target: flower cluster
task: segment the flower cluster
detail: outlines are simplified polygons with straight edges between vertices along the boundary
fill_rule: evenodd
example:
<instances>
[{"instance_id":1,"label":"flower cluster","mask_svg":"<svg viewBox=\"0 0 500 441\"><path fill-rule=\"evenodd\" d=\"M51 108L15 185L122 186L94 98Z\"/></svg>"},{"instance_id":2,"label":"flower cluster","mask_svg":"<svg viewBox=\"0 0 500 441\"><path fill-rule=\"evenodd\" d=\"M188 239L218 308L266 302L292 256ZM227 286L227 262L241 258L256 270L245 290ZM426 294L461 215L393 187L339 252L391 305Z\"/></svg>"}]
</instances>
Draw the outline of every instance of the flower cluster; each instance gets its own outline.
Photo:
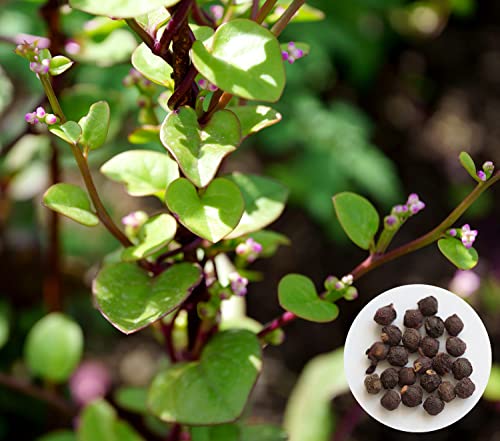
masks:
<instances>
[{"instance_id":1,"label":"flower cluster","mask_svg":"<svg viewBox=\"0 0 500 441\"><path fill-rule=\"evenodd\" d=\"M305 56L305 55L304 51L296 46L294 42L289 42L287 48L287 50L283 50L282 52L282 56L283 60L288 62L288 63L292 64L297 60Z\"/></svg>"},{"instance_id":2,"label":"flower cluster","mask_svg":"<svg viewBox=\"0 0 500 441\"><path fill-rule=\"evenodd\" d=\"M481 171L480 169L477 173L478 178L482 181L487 181L491 176L494 170L494 165L492 161L486 161L483 165Z\"/></svg>"},{"instance_id":3,"label":"flower cluster","mask_svg":"<svg viewBox=\"0 0 500 441\"><path fill-rule=\"evenodd\" d=\"M241 276L240 274L236 272L231 272L228 277L230 282L231 289L236 296L238 296L242 297L246 295L247 291L248 279L246 278Z\"/></svg>"},{"instance_id":4,"label":"flower cluster","mask_svg":"<svg viewBox=\"0 0 500 441\"><path fill-rule=\"evenodd\" d=\"M143 76L140 72L133 68L129 70L129 74L122 80L123 85L126 87L136 86L140 89L147 88L151 86L152 82Z\"/></svg>"},{"instance_id":5,"label":"flower cluster","mask_svg":"<svg viewBox=\"0 0 500 441\"><path fill-rule=\"evenodd\" d=\"M325 289L330 293L335 293L347 300L355 300L358 296L358 292L356 288L352 284L354 280L352 274L344 275L340 280L334 276L328 276L324 283Z\"/></svg>"},{"instance_id":6,"label":"flower cluster","mask_svg":"<svg viewBox=\"0 0 500 441\"><path fill-rule=\"evenodd\" d=\"M451 236L454 237L460 238L463 244L467 248L471 248L478 234L478 230L471 230L469 224L465 224L461 228L457 229L455 228L449 229L447 233Z\"/></svg>"},{"instance_id":7,"label":"flower cluster","mask_svg":"<svg viewBox=\"0 0 500 441\"><path fill-rule=\"evenodd\" d=\"M207 80L202 78L203 79L198 80L197 83L200 88L201 89L206 90L210 92L214 92L218 90L218 87L213 84Z\"/></svg>"},{"instance_id":8,"label":"flower cluster","mask_svg":"<svg viewBox=\"0 0 500 441\"><path fill-rule=\"evenodd\" d=\"M36 111L25 114L25 121L30 124L34 125L40 122L48 125L52 125L58 123L58 118L53 114L47 113L43 107L39 106Z\"/></svg>"},{"instance_id":9,"label":"flower cluster","mask_svg":"<svg viewBox=\"0 0 500 441\"><path fill-rule=\"evenodd\" d=\"M135 211L130 213L122 218L121 221L125 228L127 236L131 237L135 237L138 233L143 224L148 220L148 215L144 211L138 210L140 211Z\"/></svg>"},{"instance_id":10,"label":"flower cluster","mask_svg":"<svg viewBox=\"0 0 500 441\"><path fill-rule=\"evenodd\" d=\"M254 262L259 256L263 249L262 245L254 240L253 238L248 238L245 242L238 244L235 250L236 254L242 257L249 263Z\"/></svg>"}]
</instances>

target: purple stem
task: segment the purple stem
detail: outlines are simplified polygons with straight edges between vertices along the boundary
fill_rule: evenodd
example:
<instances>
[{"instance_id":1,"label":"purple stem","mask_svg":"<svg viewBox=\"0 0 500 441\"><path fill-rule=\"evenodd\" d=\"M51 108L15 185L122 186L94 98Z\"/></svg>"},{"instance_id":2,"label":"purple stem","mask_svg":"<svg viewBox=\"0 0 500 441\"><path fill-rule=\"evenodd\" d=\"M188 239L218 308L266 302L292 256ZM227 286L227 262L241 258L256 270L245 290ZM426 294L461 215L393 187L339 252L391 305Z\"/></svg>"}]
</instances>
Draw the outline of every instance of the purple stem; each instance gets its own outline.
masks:
<instances>
[{"instance_id":1,"label":"purple stem","mask_svg":"<svg viewBox=\"0 0 500 441\"><path fill-rule=\"evenodd\" d=\"M194 2L192 6L192 17L197 24L203 26L208 26L214 29L217 27L215 22L214 21L205 11L201 9L197 3L198 2Z\"/></svg>"},{"instance_id":2,"label":"purple stem","mask_svg":"<svg viewBox=\"0 0 500 441\"><path fill-rule=\"evenodd\" d=\"M191 242L183 246L170 251L164 253L157 258L156 263L161 262L167 259L180 253L184 253L196 249L203 242L203 238L198 237Z\"/></svg>"},{"instance_id":3,"label":"purple stem","mask_svg":"<svg viewBox=\"0 0 500 441\"><path fill-rule=\"evenodd\" d=\"M163 57L168 51L171 42L175 34L178 33L187 17L192 6L193 0L182 0L178 5L171 17L160 39L154 42L154 47L153 51L155 54Z\"/></svg>"},{"instance_id":4,"label":"purple stem","mask_svg":"<svg viewBox=\"0 0 500 441\"><path fill-rule=\"evenodd\" d=\"M174 110L178 107L178 104L183 96L191 90L192 90L193 83L195 78L198 73L197 69L192 65L191 65L188 72L174 92L168 101L168 107Z\"/></svg>"}]
</instances>

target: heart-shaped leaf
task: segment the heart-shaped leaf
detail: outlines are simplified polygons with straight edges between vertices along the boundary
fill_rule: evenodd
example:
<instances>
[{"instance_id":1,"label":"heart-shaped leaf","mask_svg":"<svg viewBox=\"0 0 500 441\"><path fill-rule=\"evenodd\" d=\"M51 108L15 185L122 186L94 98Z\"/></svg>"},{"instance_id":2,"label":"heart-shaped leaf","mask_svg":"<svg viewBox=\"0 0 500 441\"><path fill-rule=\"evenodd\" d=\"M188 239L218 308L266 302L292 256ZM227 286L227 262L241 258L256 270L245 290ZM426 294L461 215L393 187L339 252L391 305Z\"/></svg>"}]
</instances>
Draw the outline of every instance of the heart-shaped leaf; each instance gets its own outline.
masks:
<instances>
[{"instance_id":1,"label":"heart-shaped leaf","mask_svg":"<svg viewBox=\"0 0 500 441\"><path fill-rule=\"evenodd\" d=\"M79 124L82 129L82 135L79 142L85 147L91 150L96 149L103 145L106 140L108 132L110 120L110 109L108 103L104 101L100 101L91 105L88 114L80 119Z\"/></svg>"},{"instance_id":2,"label":"heart-shaped leaf","mask_svg":"<svg viewBox=\"0 0 500 441\"><path fill-rule=\"evenodd\" d=\"M201 355L200 361L175 364L158 374L151 384L149 395L149 407L156 416L165 421L193 425L219 424L235 420L242 412L261 368L261 353L260 346L255 334L246 330L228 330L215 335L205 347Z\"/></svg>"},{"instance_id":3,"label":"heart-shaped leaf","mask_svg":"<svg viewBox=\"0 0 500 441\"><path fill-rule=\"evenodd\" d=\"M95 15L102 15L117 18L130 18L145 14L159 8L172 6L181 0L143 0L139 1L135 0L70 0L70 7Z\"/></svg>"},{"instance_id":4,"label":"heart-shaped leaf","mask_svg":"<svg viewBox=\"0 0 500 441\"><path fill-rule=\"evenodd\" d=\"M69 317L59 313L50 313L37 322L31 329L27 337L25 347L25 359L31 371L38 376L54 382L63 382L67 380L80 361L83 348L83 334L79 325Z\"/></svg>"},{"instance_id":5,"label":"heart-shaped leaf","mask_svg":"<svg viewBox=\"0 0 500 441\"><path fill-rule=\"evenodd\" d=\"M438 245L439 249L444 256L459 269L466 270L470 269L476 266L479 257L477 251L473 248L466 248L460 240L451 237L438 240Z\"/></svg>"},{"instance_id":6,"label":"heart-shaped leaf","mask_svg":"<svg viewBox=\"0 0 500 441\"><path fill-rule=\"evenodd\" d=\"M221 89L234 95L247 99L273 102L279 100L285 85L285 72L279 42L271 32L253 21L245 19L236 19L224 24L219 27L212 38L207 43L208 48L200 41L195 41L192 48L193 63L200 73L212 83Z\"/></svg>"},{"instance_id":7,"label":"heart-shaped leaf","mask_svg":"<svg viewBox=\"0 0 500 441\"><path fill-rule=\"evenodd\" d=\"M134 68L151 81L155 83L166 87L172 90L174 85L171 75L173 71L171 67L161 57L154 55L145 43L141 43L134 51L131 58L131 61Z\"/></svg>"},{"instance_id":8,"label":"heart-shaped leaf","mask_svg":"<svg viewBox=\"0 0 500 441\"><path fill-rule=\"evenodd\" d=\"M75 63L67 57L59 55L50 59L49 73L53 76L56 76L61 74L68 70Z\"/></svg>"},{"instance_id":9,"label":"heart-shaped leaf","mask_svg":"<svg viewBox=\"0 0 500 441\"><path fill-rule=\"evenodd\" d=\"M49 126L49 131L65 141L70 144L77 144L82 134L82 128L74 121L67 121L65 124L59 125Z\"/></svg>"},{"instance_id":10,"label":"heart-shaped leaf","mask_svg":"<svg viewBox=\"0 0 500 441\"><path fill-rule=\"evenodd\" d=\"M261 105L251 106L248 105L244 106L230 107L229 110L236 114L240 122L241 128L242 138L245 138L265 128L273 125L281 121L282 117L280 113L269 107Z\"/></svg>"},{"instance_id":11,"label":"heart-shaped leaf","mask_svg":"<svg viewBox=\"0 0 500 441\"><path fill-rule=\"evenodd\" d=\"M140 240L139 244L125 249L122 253L122 259L125 261L135 261L149 256L155 253L165 246L174 238L176 231L177 223L173 217L167 214L160 214L148 219L141 228L138 236Z\"/></svg>"},{"instance_id":12,"label":"heart-shaped leaf","mask_svg":"<svg viewBox=\"0 0 500 441\"><path fill-rule=\"evenodd\" d=\"M217 242L232 231L238 225L244 210L244 199L237 185L227 179L221 178L214 179L204 191L199 195L195 187L186 179L180 178L170 184L166 193L166 202L170 211L175 214L183 225L195 234L212 242Z\"/></svg>"},{"instance_id":13,"label":"heart-shaped leaf","mask_svg":"<svg viewBox=\"0 0 500 441\"><path fill-rule=\"evenodd\" d=\"M122 262L106 266L98 273L93 285L93 292L98 306L101 312L110 323L125 334L133 333L147 326L169 313L182 303L199 283L201 276L199 265L188 263L182 263L174 265L159 275L153 278L135 264Z\"/></svg>"},{"instance_id":14,"label":"heart-shaped leaf","mask_svg":"<svg viewBox=\"0 0 500 441\"><path fill-rule=\"evenodd\" d=\"M241 219L238 225L226 238L234 238L255 231L262 229L277 219L281 214L285 206L288 195L288 190L281 184L273 180L263 177L255 175L247 175L239 173L235 173L227 179L231 179L239 188L245 201L245 210Z\"/></svg>"},{"instance_id":15,"label":"heart-shaped leaf","mask_svg":"<svg viewBox=\"0 0 500 441\"><path fill-rule=\"evenodd\" d=\"M471 156L466 152L461 152L459 156L459 159L461 163L465 170L469 173L471 177L477 181L479 181L476 170L476 166Z\"/></svg>"},{"instance_id":16,"label":"heart-shaped leaf","mask_svg":"<svg viewBox=\"0 0 500 441\"><path fill-rule=\"evenodd\" d=\"M101 172L114 181L121 182L127 185L127 192L132 196L140 196L155 195L162 199L169 184L171 182L179 177L179 170L176 162L169 158L167 154L148 150L131 150L118 154L105 163L101 168Z\"/></svg>"},{"instance_id":17,"label":"heart-shaped leaf","mask_svg":"<svg viewBox=\"0 0 500 441\"><path fill-rule=\"evenodd\" d=\"M161 128L160 137L163 144L178 162L186 177L198 187L206 187L214 177L224 157L235 150L241 139L241 133L239 121L233 113L227 110L223 110L215 113L207 124L202 127L198 124L196 111L189 107L183 107L170 113L164 121Z\"/></svg>"},{"instance_id":18,"label":"heart-shaped leaf","mask_svg":"<svg viewBox=\"0 0 500 441\"><path fill-rule=\"evenodd\" d=\"M45 193L43 197L43 204L47 207L75 221L87 226L94 226L98 225L99 221L97 217L92 211L90 201L86 192L76 185L64 183L59 183L50 187Z\"/></svg>"},{"instance_id":19,"label":"heart-shaped leaf","mask_svg":"<svg viewBox=\"0 0 500 441\"><path fill-rule=\"evenodd\" d=\"M333 203L339 221L343 229L349 238L358 246L363 249L369 249L375 235L379 226L379 216L373 205L365 198L357 194L349 192L343 192L333 196Z\"/></svg>"},{"instance_id":20,"label":"heart-shaped leaf","mask_svg":"<svg viewBox=\"0 0 500 441\"><path fill-rule=\"evenodd\" d=\"M280 281L278 288L278 296L280 305L285 309L306 320L317 322L328 322L334 320L338 315L338 307L334 304L326 301L320 298L317 293L313 282L308 278L302 275L296 274L289 274Z\"/></svg>"}]
</instances>

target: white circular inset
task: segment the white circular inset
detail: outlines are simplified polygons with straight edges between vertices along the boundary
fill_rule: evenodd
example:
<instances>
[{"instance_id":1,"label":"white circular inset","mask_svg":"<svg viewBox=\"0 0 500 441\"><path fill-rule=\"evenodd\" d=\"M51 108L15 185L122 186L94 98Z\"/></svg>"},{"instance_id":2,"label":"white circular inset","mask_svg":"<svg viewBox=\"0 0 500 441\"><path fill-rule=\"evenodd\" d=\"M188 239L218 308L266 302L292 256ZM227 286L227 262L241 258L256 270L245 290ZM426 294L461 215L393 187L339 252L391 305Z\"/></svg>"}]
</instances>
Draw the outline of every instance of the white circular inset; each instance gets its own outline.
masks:
<instances>
[{"instance_id":1,"label":"white circular inset","mask_svg":"<svg viewBox=\"0 0 500 441\"><path fill-rule=\"evenodd\" d=\"M456 422L468 413L477 404L485 389L490 375L492 360L490 341L484 324L471 306L452 292L435 286L420 284L402 286L391 289L377 296L362 309L353 322L346 339L344 351L344 367L349 386L356 400L367 413L380 422L390 427L407 432L428 432L440 429ZM436 315L444 320L449 316L456 313L463 321L464 329L458 336L467 343L467 348L464 356L472 363L473 371L470 377L476 387L472 396L466 399L456 398L445 406L442 412L435 416L428 415L422 405L412 408L406 407L401 403L395 411L389 411L382 407L380 402L384 389L378 395L369 394L364 387L365 372L370 364L365 352L374 342L379 341L382 327L375 322L373 318L377 309L392 303L397 312L397 319L392 323L404 331L403 320L406 309L417 309L419 300L432 295L438 300L438 311ZM379 374L390 365L386 360L379 363L375 372ZM440 352L446 352L445 342L448 335L446 331L440 339ZM410 354L407 366L412 366L418 354ZM456 382L452 374L448 374L443 378L455 384ZM425 331L421 328L421 335L425 336ZM429 394L424 391L424 400Z\"/></svg>"}]
</instances>

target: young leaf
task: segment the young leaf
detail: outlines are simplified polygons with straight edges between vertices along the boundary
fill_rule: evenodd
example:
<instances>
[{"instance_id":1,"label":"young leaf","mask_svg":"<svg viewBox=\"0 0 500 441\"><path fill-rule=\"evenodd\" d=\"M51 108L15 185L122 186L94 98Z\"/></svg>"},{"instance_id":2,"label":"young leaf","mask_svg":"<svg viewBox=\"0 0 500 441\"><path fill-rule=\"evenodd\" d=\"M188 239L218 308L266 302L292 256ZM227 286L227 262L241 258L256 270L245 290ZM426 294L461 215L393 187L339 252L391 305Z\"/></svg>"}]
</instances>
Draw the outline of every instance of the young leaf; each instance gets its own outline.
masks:
<instances>
[{"instance_id":1,"label":"young leaf","mask_svg":"<svg viewBox=\"0 0 500 441\"><path fill-rule=\"evenodd\" d=\"M242 412L261 368L261 349L255 334L246 330L228 330L215 335L204 348L199 361L174 364L158 374L151 384L148 401L149 407L155 415L164 421L193 425L219 424L235 420Z\"/></svg>"},{"instance_id":2,"label":"young leaf","mask_svg":"<svg viewBox=\"0 0 500 441\"><path fill-rule=\"evenodd\" d=\"M338 307L334 304L326 301L320 298L317 293L313 282L308 278L302 275L296 274L289 274L282 278L278 287L278 296L280 305L285 309L306 320L317 322L328 322L334 320L338 315Z\"/></svg>"},{"instance_id":3,"label":"young leaf","mask_svg":"<svg viewBox=\"0 0 500 441\"><path fill-rule=\"evenodd\" d=\"M438 240L438 245L439 249L444 256L459 269L466 270L475 267L478 261L478 252L473 248L466 248L459 239L451 237Z\"/></svg>"},{"instance_id":4,"label":"young leaf","mask_svg":"<svg viewBox=\"0 0 500 441\"><path fill-rule=\"evenodd\" d=\"M75 63L68 58L64 56L59 55L53 57L50 61L49 73L53 76L56 76L61 74L68 70Z\"/></svg>"},{"instance_id":5,"label":"young leaf","mask_svg":"<svg viewBox=\"0 0 500 441\"><path fill-rule=\"evenodd\" d=\"M97 305L103 315L109 322L123 333L128 334L138 331L166 315L180 305L200 282L201 273L199 265L188 263L180 263L172 266L159 275L153 278L145 271L135 264L122 262L104 267L98 274L93 284L93 291Z\"/></svg>"},{"instance_id":6,"label":"young leaf","mask_svg":"<svg viewBox=\"0 0 500 441\"><path fill-rule=\"evenodd\" d=\"M235 150L241 139L241 131L239 121L233 113L227 110L222 110L215 113L208 123L200 128L195 110L189 107L183 107L168 114L161 127L160 138L163 144L176 160L188 179L198 187L206 187L214 177L223 159L231 152Z\"/></svg>"},{"instance_id":7,"label":"young leaf","mask_svg":"<svg viewBox=\"0 0 500 441\"><path fill-rule=\"evenodd\" d=\"M171 75L173 71L171 67L161 57L154 55L145 43L141 43L134 51L131 58L132 66L145 77L154 83L161 85L170 89L173 89L174 84Z\"/></svg>"},{"instance_id":8,"label":"young leaf","mask_svg":"<svg viewBox=\"0 0 500 441\"><path fill-rule=\"evenodd\" d=\"M126 184L128 193L132 196L140 196L155 195L162 199L169 184L179 177L179 170L176 162L169 158L167 154L148 150L131 150L118 154L105 163L100 169L102 173L112 180Z\"/></svg>"},{"instance_id":9,"label":"young leaf","mask_svg":"<svg viewBox=\"0 0 500 441\"><path fill-rule=\"evenodd\" d=\"M77 222L87 226L94 226L98 225L99 221L97 217L92 211L90 201L86 192L76 185L63 183L59 183L50 187L45 193L43 197L43 204L47 207Z\"/></svg>"},{"instance_id":10,"label":"young leaf","mask_svg":"<svg viewBox=\"0 0 500 441\"><path fill-rule=\"evenodd\" d=\"M283 211L288 195L288 190L281 184L271 179L255 175L247 175L236 172L227 177L238 186L242 194L245 201L245 210L241 219L238 225L226 238L235 238L248 233L259 230L267 226L278 218Z\"/></svg>"},{"instance_id":11,"label":"young leaf","mask_svg":"<svg viewBox=\"0 0 500 441\"><path fill-rule=\"evenodd\" d=\"M169 209L173 214L177 215L180 222L192 232L214 243L218 241L228 234L236 227L242 216L244 209L244 199L238 187L228 179L218 178L212 181L203 193L198 194L195 187L185 178L180 178L170 184L166 194L166 202Z\"/></svg>"},{"instance_id":12,"label":"young leaf","mask_svg":"<svg viewBox=\"0 0 500 441\"><path fill-rule=\"evenodd\" d=\"M379 226L379 216L375 208L368 200L361 196L350 192L344 192L338 194L333 197L333 202L337 217L343 229L349 238L358 246L363 249L368 250L377 231Z\"/></svg>"},{"instance_id":13,"label":"young leaf","mask_svg":"<svg viewBox=\"0 0 500 441\"><path fill-rule=\"evenodd\" d=\"M117 18L133 18L147 13L159 8L173 6L181 0L143 0L139 1L135 0L70 0L70 7L95 15L102 15Z\"/></svg>"},{"instance_id":14,"label":"young leaf","mask_svg":"<svg viewBox=\"0 0 500 441\"><path fill-rule=\"evenodd\" d=\"M82 135L80 141L82 145L92 150L96 149L103 145L106 140L108 132L110 119L110 109L108 103L104 101L100 101L91 105L88 114L80 119L79 124L82 129Z\"/></svg>"},{"instance_id":15,"label":"young leaf","mask_svg":"<svg viewBox=\"0 0 500 441\"><path fill-rule=\"evenodd\" d=\"M125 261L135 261L150 256L165 246L174 238L177 227L177 222L173 217L167 214L163 213L150 218L144 224L141 228L139 234L140 244L124 249L122 253L122 259Z\"/></svg>"},{"instance_id":16,"label":"young leaf","mask_svg":"<svg viewBox=\"0 0 500 441\"><path fill-rule=\"evenodd\" d=\"M471 156L466 152L461 152L459 156L459 159L462 165L474 180L479 181L476 170L476 166Z\"/></svg>"},{"instance_id":17,"label":"young leaf","mask_svg":"<svg viewBox=\"0 0 500 441\"><path fill-rule=\"evenodd\" d=\"M203 76L222 90L245 99L273 102L279 100L285 85L285 71L279 42L271 32L253 21L245 19L236 19L224 24L219 27L212 38L207 43L207 48L201 41L195 41L192 48L192 56L194 65Z\"/></svg>"},{"instance_id":18,"label":"young leaf","mask_svg":"<svg viewBox=\"0 0 500 441\"><path fill-rule=\"evenodd\" d=\"M248 105L244 106L231 107L228 109L235 113L239 120L241 126L242 138L245 138L265 128L273 125L281 121L282 117L280 113L269 107L261 105L251 106Z\"/></svg>"},{"instance_id":19,"label":"young leaf","mask_svg":"<svg viewBox=\"0 0 500 441\"><path fill-rule=\"evenodd\" d=\"M83 348L83 334L79 325L69 317L59 313L50 313L37 322L29 332L26 341L24 351L26 363L34 374L48 380L59 383L67 380L80 361Z\"/></svg>"},{"instance_id":20,"label":"young leaf","mask_svg":"<svg viewBox=\"0 0 500 441\"><path fill-rule=\"evenodd\" d=\"M65 124L59 125L49 126L49 131L65 141L70 144L77 144L82 134L82 128L74 121L67 121Z\"/></svg>"}]
</instances>

